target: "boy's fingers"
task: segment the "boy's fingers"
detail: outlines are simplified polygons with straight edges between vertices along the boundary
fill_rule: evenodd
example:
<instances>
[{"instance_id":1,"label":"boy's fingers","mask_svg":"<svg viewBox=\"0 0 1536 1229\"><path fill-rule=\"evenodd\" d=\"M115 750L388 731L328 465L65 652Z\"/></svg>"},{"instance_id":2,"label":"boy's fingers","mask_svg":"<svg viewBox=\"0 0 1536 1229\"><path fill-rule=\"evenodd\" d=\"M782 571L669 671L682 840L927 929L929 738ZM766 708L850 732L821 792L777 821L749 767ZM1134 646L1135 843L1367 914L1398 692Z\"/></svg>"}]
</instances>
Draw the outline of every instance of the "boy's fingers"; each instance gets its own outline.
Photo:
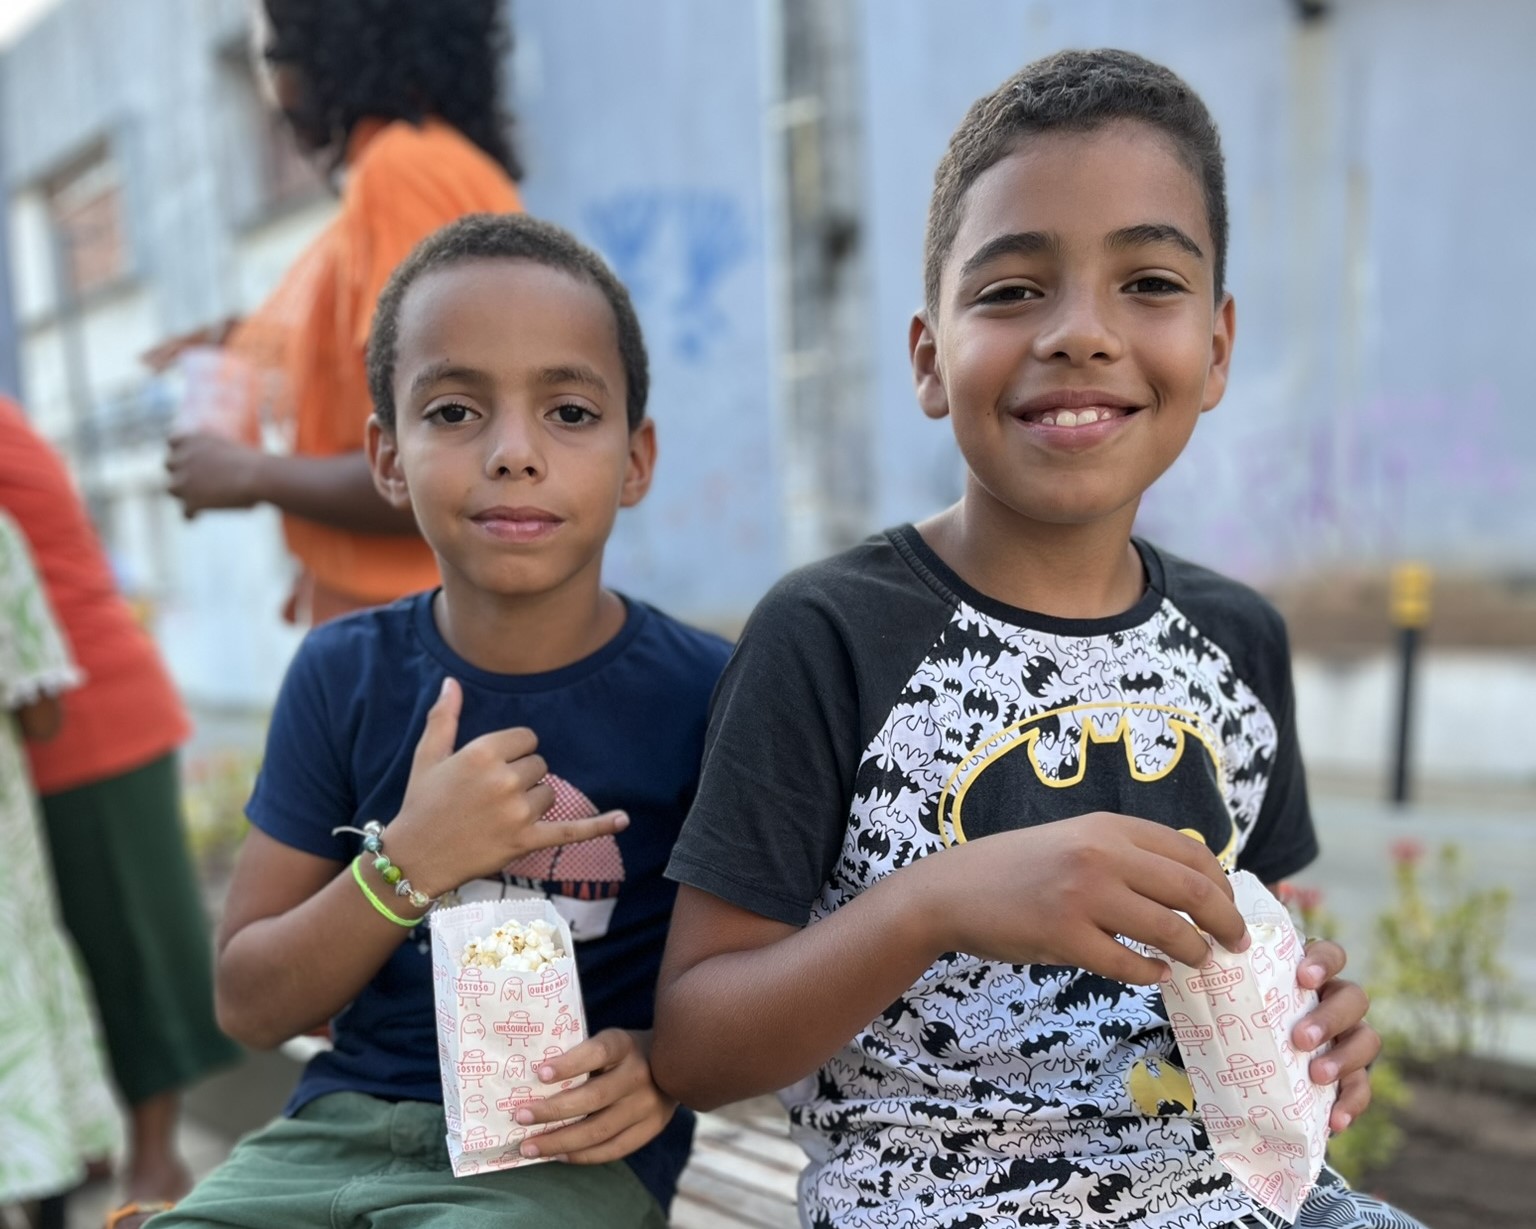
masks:
<instances>
[{"instance_id":1,"label":"boy's fingers","mask_svg":"<svg viewBox=\"0 0 1536 1229\"><path fill-rule=\"evenodd\" d=\"M615 834L627 828L630 818L622 811L613 811L597 817L568 821L546 821L529 828L526 835L530 850L577 843ZM535 787L535 791L530 791L530 799L538 789L548 787Z\"/></svg>"},{"instance_id":2,"label":"boy's fingers","mask_svg":"<svg viewBox=\"0 0 1536 1229\"><path fill-rule=\"evenodd\" d=\"M1342 972L1347 964L1347 955L1340 945L1328 940L1311 940L1306 945L1303 961L1298 970L1297 979L1298 985L1310 989L1319 989Z\"/></svg>"},{"instance_id":3,"label":"boy's fingers","mask_svg":"<svg viewBox=\"0 0 1536 1229\"><path fill-rule=\"evenodd\" d=\"M523 1125L554 1122L597 1114L620 1101L622 1094L612 1080L593 1077L570 1089L557 1092L543 1100L521 1108L517 1111L516 1120Z\"/></svg>"},{"instance_id":4,"label":"boy's fingers","mask_svg":"<svg viewBox=\"0 0 1536 1229\"><path fill-rule=\"evenodd\" d=\"M518 788L524 791L530 791L539 784L544 783L548 773L548 766L543 757L537 754L531 754L507 764L507 768Z\"/></svg>"},{"instance_id":5,"label":"boy's fingers","mask_svg":"<svg viewBox=\"0 0 1536 1229\"><path fill-rule=\"evenodd\" d=\"M1372 1095L1368 1076L1365 1071L1359 1070L1346 1075L1340 1083L1335 1103L1330 1113L1329 1125L1335 1133L1344 1130L1368 1108Z\"/></svg>"},{"instance_id":6,"label":"boy's fingers","mask_svg":"<svg viewBox=\"0 0 1536 1229\"><path fill-rule=\"evenodd\" d=\"M1365 991L1355 983L1341 979L1337 979L1330 983L1325 994L1321 996L1318 1007L1298 1022L1292 1033L1293 1043L1302 1050L1309 1051L1326 1041L1339 1036L1354 1028L1364 1020L1369 1006L1369 999Z\"/></svg>"},{"instance_id":7,"label":"boy's fingers","mask_svg":"<svg viewBox=\"0 0 1536 1229\"><path fill-rule=\"evenodd\" d=\"M594 1113L578 1122L546 1132L526 1140L521 1148L522 1156L568 1156L581 1153L604 1145L633 1127L639 1119L638 1114L625 1112L625 1107L616 1105Z\"/></svg>"},{"instance_id":8,"label":"boy's fingers","mask_svg":"<svg viewBox=\"0 0 1536 1229\"><path fill-rule=\"evenodd\" d=\"M554 805L556 800L553 787L541 781L526 791L525 798L529 809L536 819L542 819Z\"/></svg>"},{"instance_id":9,"label":"boy's fingers","mask_svg":"<svg viewBox=\"0 0 1536 1229\"><path fill-rule=\"evenodd\" d=\"M1206 961L1210 948L1209 942L1195 927L1173 910L1152 899L1132 893L1125 893L1123 899L1117 898L1115 905L1098 915L1104 930L1119 933L1128 939L1148 944L1175 960L1198 966ZM1151 981L1160 976L1160 972L1152 975Z\"/></svg>"},{"instance_id":10,"label":"boy's fingers","mask_svg":"<svg viewBox=\"0 0 1536 1229\"><path fill-rule=\"evenodd\" d=\"M1152 821L1137 820L1136 843L1146 851L1178 862L1203 876L1230 901L1235 896L1229 879L1219 862L1202 840L1182 831L1177 831Z\"/></svg>"},{"instance_id":11,"label":"boy's fingers","mask_svg":"<svg viewBox=\"0 0 1536 1229\"><path fill-rule=\"evenodd\" d=\"M534 1067L534 1073L543 1083L548 1084L603 1070L616 1064L622 1057L623 1035L617 1030L604 1030L553 1058Z\"/></svg>"},{"instance_id":12,"label":"boy's fingers","mask_svg":"<svg viewBox=\"0 0 1536 1229\"><path fill-rule=\"evenodd\" d=\"M452 756L457 734L458 720L463 696L459 684L453 678L445 678L438 698L427 714L425 726L417 744L413 764L423 766L438 762Z\"/></svg>"},{"instance_id":13,"label":"boy's fingers","mask_svg":"<svg viewBox=\"0 0 1536 1229\"><path fill-rule=\"evenodd\" d=\"M1230 951L1244 951L1251 943L1245 921L1230 896L1201 873L1163 862L1135 886L1156 905L1164 916L1158 919L1157 925L1171 930L1182 939L1181 950L1162 949L1185 963L1200 966L1208 957L1208 944L1201 930ZM1189 921L1179 918L1175 911L1187 913ZM1169 918L1179 923L1176 930Z\"/></svg>"},{"instance_id":14,"label":"boy's fingers","mask_svg":"<svg viewBox=\"0 0 1536 1229\"><path fill-rule=\"evenodd\" d=\"M495 759L511 764L533 755L538 745L537 735L530 729L525 727L510 727L488 732L473 740L466 748L473 747L486 752Z\"/></svg>"},{"instance_id":15,"label":"boy's fingers","mask_svg":"<svg viewBox=\"0 0 1536 1229\"><path fill-rule=\"evenodd\" d=\"M1314 1084L1325 1085L1341 1080L1355 1072L1362 1071L1380 1054L1382 1040L1372 1027L1361 1026L1344 1035L1323 1055L1312 1060L1308 1067L1308 1075Z\"/></svg>"},{"instance_id":16,"label":"boy's fingers","mask_svg":"<svg viewBox=\"0 0 1536 1229\"><path fill-rule=\"evenodd\" d=\"M568 1153L564 1158L567 1163L587 1165L605 1164L628 1155L646 1143L658 1133L649 1123L643 1121L632 1126L606 1142L581 1151Z\"/></svg>"},{"instance_id":17,"label":"boy's fingers","mask_svg":"<svg viewBox=\"0 0 1536 1229\"><path fill-rule=\"evenodd\" d=\"M1089 938L1082 948L1074 952L1068 962L1106 977L1129 984L1153 985L1163 979L1168 967L1163 961L1141 955L1101 931Z\"/></svg>"},{"instance_id":18,"label":"boy's fingers","mask_svg":"<svg viewBox=\"0 0 1536 1229\"><path fill-rule=\"evenodd\" d=\"M1230 881L1217 859L1201 841L1182 833L1148 822L1145 827L1139 827L1135 842L1150 859L1139 863L1133 886L1162 905L1188 914L1195 924L1231 952L1246 951L1251 941L1243 917L1236 906Z\"/></svg>"}]
</instances>

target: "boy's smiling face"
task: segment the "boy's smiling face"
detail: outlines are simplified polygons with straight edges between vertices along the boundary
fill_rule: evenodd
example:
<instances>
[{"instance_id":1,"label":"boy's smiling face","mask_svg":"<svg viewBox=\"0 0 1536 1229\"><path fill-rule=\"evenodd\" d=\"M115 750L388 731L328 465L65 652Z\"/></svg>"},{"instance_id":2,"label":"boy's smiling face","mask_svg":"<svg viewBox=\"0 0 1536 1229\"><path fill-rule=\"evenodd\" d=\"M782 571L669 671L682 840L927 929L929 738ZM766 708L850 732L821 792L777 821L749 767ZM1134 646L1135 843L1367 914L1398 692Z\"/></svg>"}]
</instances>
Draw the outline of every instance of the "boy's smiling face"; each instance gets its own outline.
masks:
<instances>
[{"instance_id":1,"label":"boy's smiling face","mask_svg":"<svg viewBox=\"0 0 1536 1229\"><path fill-rule=\"evenodd\" d=\"M655 457L654 428L648 419L631 432L626 417L626 384L612 309L600 289L557 269L526 260L474 258L426 272L408 290L400 306L394 377L396 421L393 433L371 424L368 443L378 487L393 504L412 507L424 538L438 555L445 588L519 596L553 593L580 576L595 579L618 508L638 503L648 488Z\"/></svg>"},{"instance_id":2,"label":"boy's smiling face","mask_svg":"<svg viewBox=\"0 0 1536 1229\"><path fill-rule=\"evenodd\" d=\"M1219 401L1225 389L1234 325L1231 296L1215 300L1211 238L1200 182L1156 128L1119 120L1091 132L1055 132L1022 138L1016 150L981 174L964 197L962 219L940 277L938 319L915 318L910 341L919 402L930 417L949 416L971 474L967 499L981 498L1038 523L1082 525L1133 511L1137 500L1181 453L1200 415Z\"/></svg>"}]
</instances>

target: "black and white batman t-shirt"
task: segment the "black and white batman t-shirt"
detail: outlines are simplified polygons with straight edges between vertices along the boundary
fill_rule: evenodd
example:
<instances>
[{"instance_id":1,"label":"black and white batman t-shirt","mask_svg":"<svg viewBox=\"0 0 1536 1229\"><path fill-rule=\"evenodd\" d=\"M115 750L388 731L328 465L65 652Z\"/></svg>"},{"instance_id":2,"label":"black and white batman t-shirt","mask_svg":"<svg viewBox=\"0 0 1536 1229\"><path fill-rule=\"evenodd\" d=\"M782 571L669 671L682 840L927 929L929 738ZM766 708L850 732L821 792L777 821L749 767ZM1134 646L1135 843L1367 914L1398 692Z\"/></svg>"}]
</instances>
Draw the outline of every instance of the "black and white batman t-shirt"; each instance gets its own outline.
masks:
<instances>
[{"instance_id":1,"label":"black and white batman t-shirt","mask_svg":"<svg viewBox=\"0 0 1536 1229\"><path fill-rule=\"evenodd\" d=\"M968 587L907 525L784 579L756 609L715 694L700 789L667 873L749 911L797 926L825 917L888 874L957 842L1104 809L1150 819L1198 836L1222 861L1273 882L1302 868L1317 852L1293 724L1288 648L1280 616L1252 590L1137 541L1148 583L1132 610L1105 620L1060 620L1011 608ZM802 1214L811 1227L1073 1226L1197 1229L1228 1224L1252 1207L1212 1154L1155 987L1133 987L1070 967L1002 964L950 953L809 1079L783 1094L810 1164L802 1180Z\"/></svg>"}]
</instances>

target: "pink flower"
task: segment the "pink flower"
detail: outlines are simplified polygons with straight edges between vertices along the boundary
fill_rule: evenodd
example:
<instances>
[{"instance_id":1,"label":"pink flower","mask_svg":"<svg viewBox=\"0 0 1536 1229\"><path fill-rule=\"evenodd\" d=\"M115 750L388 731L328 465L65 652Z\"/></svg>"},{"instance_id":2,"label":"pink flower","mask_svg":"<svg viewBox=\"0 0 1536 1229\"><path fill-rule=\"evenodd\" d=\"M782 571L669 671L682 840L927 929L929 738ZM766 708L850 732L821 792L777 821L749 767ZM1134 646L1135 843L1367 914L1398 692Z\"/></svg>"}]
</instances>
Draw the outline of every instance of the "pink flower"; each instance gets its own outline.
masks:
<instances>
[{"instance_id":1,"label":"pink flower","mask_svg":"<svg viewBox=\"0 0 1536 1229\"><path fill-rule=\"evenodd\" d=\"M1394 861L1400 865L1412 865L1417 863L1424 857L1426 850L1422 842L1409 838L1404 838L1393 842L1389 850Z\"/></svg>"},{"instance_id":2,"label":"pink flower","mask_svg":"<svg viewBox=\"0 0 1536 1229\"><path fill-rule=\"evenodd\" d=\"M1294 893L1297 906L1304 915L1309 914L1318 909L1321 904L1323 897L1322 890L1315 888L1297 888Z\"/></svg>"},{"instance_id":3,"label":"pink flower","mask_svg":"<svg viewBox=\"0 0 1536 1229\"><path fill-rule=\"evenodd\" d=\"M1290 881L1283 881L1276 887L1276 896L1281 903L1290 906L1296 898L1296 889Z\"/></svg>"}]
</instances>

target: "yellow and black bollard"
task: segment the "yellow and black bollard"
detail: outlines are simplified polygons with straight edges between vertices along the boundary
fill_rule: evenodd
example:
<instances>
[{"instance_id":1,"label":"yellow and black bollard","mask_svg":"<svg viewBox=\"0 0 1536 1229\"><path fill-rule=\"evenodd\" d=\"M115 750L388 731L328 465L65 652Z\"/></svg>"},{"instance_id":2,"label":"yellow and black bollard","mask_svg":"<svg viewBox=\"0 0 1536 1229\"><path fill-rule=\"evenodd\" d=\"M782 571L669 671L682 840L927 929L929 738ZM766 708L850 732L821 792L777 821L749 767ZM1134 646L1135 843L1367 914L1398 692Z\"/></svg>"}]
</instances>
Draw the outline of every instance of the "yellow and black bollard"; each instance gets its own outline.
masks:
<instances>
[{"instance_id":1,"label":"yellow and black bollard","mask_svg":"<svg viewBox=\"0 0 1536 1229\"><path fill-rule=\"evenodd\" d=\"M1393 624L1399 629L1400 681L1396 728L1396 739L1391 788L1391 801L1400 807L1409 801L1408 767L1416 660L1422 631L1429 621L1432 572L1424 563L1409 562L1395 566L1391 578L1390 607Z\"/></svg>"}]
</instances>

